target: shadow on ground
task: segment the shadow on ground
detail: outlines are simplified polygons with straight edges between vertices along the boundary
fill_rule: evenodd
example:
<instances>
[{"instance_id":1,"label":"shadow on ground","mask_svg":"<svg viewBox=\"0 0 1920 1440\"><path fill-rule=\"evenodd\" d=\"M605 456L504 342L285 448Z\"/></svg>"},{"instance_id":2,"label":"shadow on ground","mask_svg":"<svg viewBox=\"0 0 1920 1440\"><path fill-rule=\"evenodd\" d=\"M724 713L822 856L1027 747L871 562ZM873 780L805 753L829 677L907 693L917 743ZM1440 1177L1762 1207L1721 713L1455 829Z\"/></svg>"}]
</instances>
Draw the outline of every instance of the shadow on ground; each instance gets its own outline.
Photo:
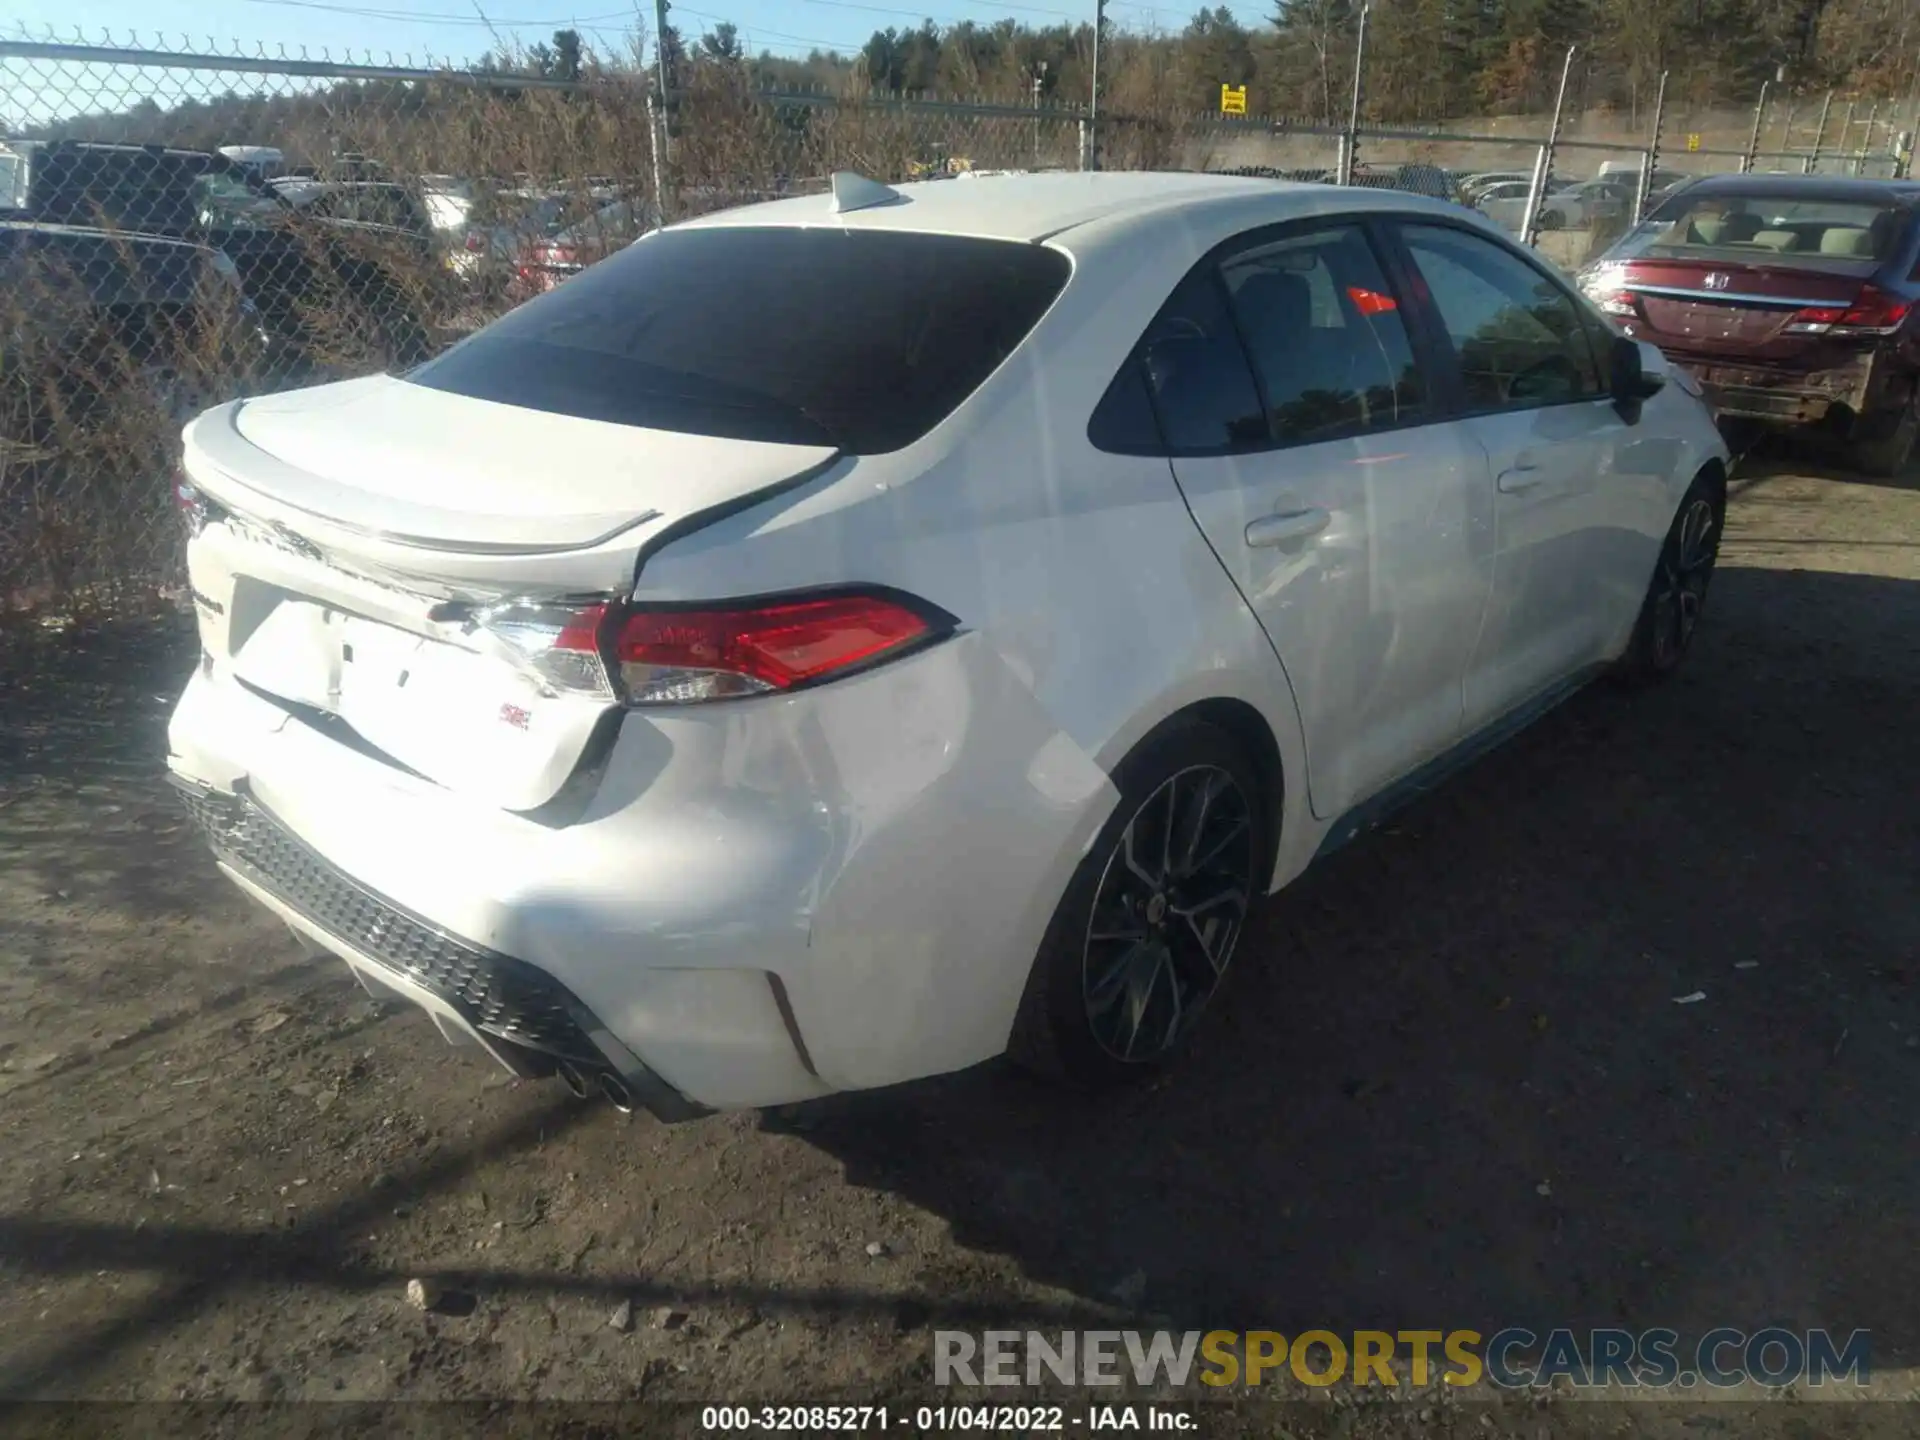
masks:
<instances>
[{"instance_id":1,"label":"shadow on ground","mask_svg":"<svg viewBox=\"0 0 1920 1440\"><path fill-rule=\"evenodd\" d=\"M53 629L0 626L0 853L16 871L27 871L46 898L107 907L137 918L186 917L204 908L194 887L181 885L180 876L203 849L164 781L167 718L194 661L193 617L169 615L135 623Z\"/></svg>"},{"instance_id":2,"label":"shadow on ground","mask_svg":"<svg viewBox=\"0 0 1920 1440\"><path fill-rule=\"evenodd\" d=\"M1877 1366L1920 1361L1920 1265L1911 1246L1920 1177L1912 1095L1920 1078L1920 831L1913 797L1920 774L1920 585L1846 575L1730 569L1719 576L1699 646L1681 677L1650 694L1598 687L1272 900L1242 945L1235 984L1183 1069L1117 1099L1061 1102L1006 1074L984 1072L831 1103L796 1117L857 1183L896 1193L947 1218L962 1245L1012 1256L1032 1277L1098 1299L1144 1276L1144 1308L1196 1326L1353 1329L1612 1325L1869 1327Z\"/></svg>"}]
</instances>

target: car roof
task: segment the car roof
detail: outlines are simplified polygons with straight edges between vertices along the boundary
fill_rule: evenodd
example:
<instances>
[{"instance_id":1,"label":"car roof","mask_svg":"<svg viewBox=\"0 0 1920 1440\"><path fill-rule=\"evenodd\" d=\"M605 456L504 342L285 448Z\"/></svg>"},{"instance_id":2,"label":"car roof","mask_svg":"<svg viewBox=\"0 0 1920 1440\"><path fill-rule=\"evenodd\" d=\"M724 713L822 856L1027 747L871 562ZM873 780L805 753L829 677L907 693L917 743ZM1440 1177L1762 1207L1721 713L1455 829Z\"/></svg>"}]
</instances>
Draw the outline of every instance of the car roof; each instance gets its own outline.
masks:
<instances>
[{"instance_id":1,"label":"car roof","mask_svg":"<svg viewBox=\"0 0 1920 1440\"><path fill-rule=\"evenodd\" d=\"M1920 196L1920 182L1847 177L1780 175L1775 174L1724 174L1702 177L1686 188L1688 197L1713 194L1800 198L1844 202L1913 204Z\"/></svg>"},{"instance_id":2,"label":"car roof","mask_svg":"<svg viewBox=\"0 0 1920 1440\"><path fill-rule=\"evenodd\" d=\"M1175 206L1250 195L1321 194L1327 188L1264 178L1187 172L1099 172L974 173L946 180L910 183L890 187L897 199L836 213L830 194L808 195L733 208L681 223L672 228L739 226L816 226L933 232L1035 242L1084 224L1128 213L1146 214Z\"/></svg>"}]
</instances>

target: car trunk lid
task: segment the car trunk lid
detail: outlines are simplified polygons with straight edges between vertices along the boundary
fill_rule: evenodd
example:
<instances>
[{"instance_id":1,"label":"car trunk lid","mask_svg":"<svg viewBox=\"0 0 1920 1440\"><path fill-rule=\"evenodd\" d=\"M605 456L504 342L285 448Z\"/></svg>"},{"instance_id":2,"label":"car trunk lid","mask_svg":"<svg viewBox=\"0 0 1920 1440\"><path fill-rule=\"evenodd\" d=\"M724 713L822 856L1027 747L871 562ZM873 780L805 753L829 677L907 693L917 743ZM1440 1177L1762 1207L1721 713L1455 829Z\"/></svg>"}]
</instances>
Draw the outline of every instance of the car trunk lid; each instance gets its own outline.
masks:
<instances>
[{"instance_id":1,"label":"car trunk lid","mask_svg":"<svg viewBox=\"0 0 1920 1440\"><path fill-rule=\"evenodd\" d=\"M1835 351L1858 348L1824 331L1797 327L1804 311L1844 311L1859 299L1866 287L1863 277L1799 267L1684 261L1637 261L1623 267L1619 287L1629 293L1641 321L1640 335L1679 357L1728 360L1815 369L1832 364Z\"/></svg>"},{"instance_id":2,"label":"car trunk lid","mask_svg":"<svg viewBox=\"0 0 1920 1440\"><path fill-rule=\"evenodd\" d=\"M237 679L308 722L427 780L512 811L536 810L556 797L612 723L615 701L607 690L558 682L542 667L540 634L595 599L627 593L648 539L818 475L838 454L828 447L727 440L546 414L376 377L217 408L188 427L184 484L195 535L187 556L204 649Z\"/></svg>"}]
</instances>

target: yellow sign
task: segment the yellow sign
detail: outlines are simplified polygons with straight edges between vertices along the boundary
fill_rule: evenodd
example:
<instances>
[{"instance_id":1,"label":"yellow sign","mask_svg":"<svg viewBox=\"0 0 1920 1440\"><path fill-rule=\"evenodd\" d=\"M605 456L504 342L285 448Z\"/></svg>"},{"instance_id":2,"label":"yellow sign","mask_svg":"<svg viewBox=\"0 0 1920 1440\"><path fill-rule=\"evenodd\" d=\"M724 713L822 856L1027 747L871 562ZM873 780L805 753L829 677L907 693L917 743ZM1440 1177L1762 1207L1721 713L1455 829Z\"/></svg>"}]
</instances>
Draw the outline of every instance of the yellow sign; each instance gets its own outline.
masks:
<instances>
[{"instance_id":1,"label":"yellow sign","mask_svg":"<svg viewBox=\"0 0 1920 1440\"><path fill-rule=\"evenodd\" d=\"M1687 137L1687 148L1689 152L1696 152L1700 150L1701 146L1701 137L1699 133L1689 133Z\"/></svg>"},{"instance_id":2,"label":"yellow sign","mask_svg":"<svg viewBox=\"0 0 1920 1440\"><path fill-rule=\"evenodd\" d=\"M1225 115L1243 115L1247 114L1246 85L1236 87L1223 83L1220 88L1220 112Z\"/></svg>"}]
</instances>

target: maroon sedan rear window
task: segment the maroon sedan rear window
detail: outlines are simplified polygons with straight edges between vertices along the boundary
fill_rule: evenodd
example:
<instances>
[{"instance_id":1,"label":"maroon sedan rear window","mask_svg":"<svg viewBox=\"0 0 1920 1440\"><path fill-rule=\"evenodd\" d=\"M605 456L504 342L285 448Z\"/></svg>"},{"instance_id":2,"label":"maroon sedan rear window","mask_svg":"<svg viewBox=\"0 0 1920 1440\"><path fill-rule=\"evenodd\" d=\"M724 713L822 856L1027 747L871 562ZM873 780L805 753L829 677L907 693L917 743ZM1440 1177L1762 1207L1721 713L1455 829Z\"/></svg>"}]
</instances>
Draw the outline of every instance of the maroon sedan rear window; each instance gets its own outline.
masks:
<instances>
[{"instance_id":1,"label":"maroon sedan rear window","mask_svg":"<svg viewBox=\"0 0 1920 1440\"><path fill-rule=\"evenodd\" d=\"M1912 213L1901 206L1803 196L1720 193L1677 197L1621 242L1612 258L1686 258L1867 272L1886 260L1902 241Z\"/></svg>"}]
</instances>

